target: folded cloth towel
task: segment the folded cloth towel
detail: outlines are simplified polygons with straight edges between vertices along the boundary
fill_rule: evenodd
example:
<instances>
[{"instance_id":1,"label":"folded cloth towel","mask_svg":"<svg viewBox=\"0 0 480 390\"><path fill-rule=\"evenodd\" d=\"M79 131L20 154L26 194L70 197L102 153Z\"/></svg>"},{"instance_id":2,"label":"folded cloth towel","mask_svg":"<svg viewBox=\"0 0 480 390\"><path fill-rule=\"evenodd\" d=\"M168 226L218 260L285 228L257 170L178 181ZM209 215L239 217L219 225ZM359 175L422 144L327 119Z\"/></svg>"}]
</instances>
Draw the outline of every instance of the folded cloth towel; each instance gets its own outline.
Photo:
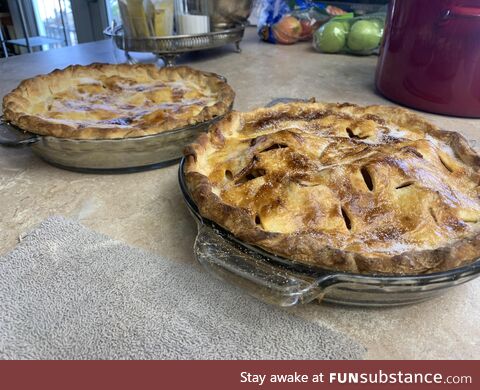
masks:
<instances>
[{"instance_id":1,"label":"folded cloth towel","mask_svg":"<svg viewBox=\"0 0 480 390\"><path fill-rule=\"evenodd\" d=\"M177 264L155 255L133 248L90 230L75 222L58 217L47 220L26 236L10 254L0 258L0 358L5 359L355 359L363 357L364 349L344 335L320 325L303 320L285 311L260 302L239 290L213 278L194 265Z\"/></svg>"}]
</instances>

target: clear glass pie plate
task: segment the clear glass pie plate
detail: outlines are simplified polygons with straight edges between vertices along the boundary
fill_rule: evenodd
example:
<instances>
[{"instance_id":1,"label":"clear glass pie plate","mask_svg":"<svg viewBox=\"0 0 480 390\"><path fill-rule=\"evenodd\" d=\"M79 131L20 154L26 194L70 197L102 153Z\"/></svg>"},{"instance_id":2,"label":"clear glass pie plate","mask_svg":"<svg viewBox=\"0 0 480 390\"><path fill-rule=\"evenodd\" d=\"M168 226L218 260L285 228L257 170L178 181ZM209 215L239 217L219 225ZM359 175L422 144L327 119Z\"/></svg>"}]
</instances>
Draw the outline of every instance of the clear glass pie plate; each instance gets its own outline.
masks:
<instances>
[{"instance_id":1,"label":"clear glass pie plate","mask_svg":"<svg viewBox=\"0 0 480 390\"><path fill-rule=\"evenodd\" d=\"M310 267L288 259L276 256L261 249L243 242L215 223L205 219L199 214L198 209L190 195L185 181L184 170L184 159L182 159L179 168L179 183L186 204L197 223L198 231L194 246L195 257L211 274L244 289L252 295L266 302L281 306L292 306L318 300L333 303L360 306L393 306L417 303L434 297L443 293L448 289L472 280L480 275L480 260L466 266L442 272L426 274L393 276L379 275L368 275L340 272Z\"/></svg>"},{"instance_id":2,"label":"clear glass pie plate","mask_svg":"<svg viewBox=\"0 0 480 390\"><path fill-rule=\"evenodd\" d=\"M60 168L87 173L121 173L134 172L159 168L178 162L182 155L184 147L195 140L201 132L207 131L210 126L225 116L221 115L207 121L171 130L156 134L138 137L119 139L82 139L60 138L49 136L44 136L24 131L12 125L0 117L0 146L17 147L29 146L36 155L51 164Z\"/></svg>"}]
</instances>

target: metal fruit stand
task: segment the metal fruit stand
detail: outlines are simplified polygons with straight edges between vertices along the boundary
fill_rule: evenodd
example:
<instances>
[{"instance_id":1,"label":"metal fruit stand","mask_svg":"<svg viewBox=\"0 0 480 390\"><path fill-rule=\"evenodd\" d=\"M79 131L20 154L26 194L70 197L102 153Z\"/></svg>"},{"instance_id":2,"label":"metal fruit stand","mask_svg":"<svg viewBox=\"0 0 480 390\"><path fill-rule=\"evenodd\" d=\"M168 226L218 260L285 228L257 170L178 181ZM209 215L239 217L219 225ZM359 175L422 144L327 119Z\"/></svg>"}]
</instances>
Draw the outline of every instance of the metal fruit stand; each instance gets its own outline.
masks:
<instances>
[{"instance_id":1,"label":"metal fruit stand","mask_svg":"<svg viewBox=\"0 0 480 390\"><path fill-rule=\"evenodd\" d=\"M152 53L164 61L166 66L174 66L176 58L185 53L195 51L210 49L234 43L236 52L241 52L240 43L243 38L245 27L242 23L232 28L202 34L192 35L179 35L155 37L134 38L125 36L123 26L111 26L105 29L104 34L112 39L117 47L125 52L128 62L136 62L129 52L137 52Z\"/></svg>"}]
</instances>

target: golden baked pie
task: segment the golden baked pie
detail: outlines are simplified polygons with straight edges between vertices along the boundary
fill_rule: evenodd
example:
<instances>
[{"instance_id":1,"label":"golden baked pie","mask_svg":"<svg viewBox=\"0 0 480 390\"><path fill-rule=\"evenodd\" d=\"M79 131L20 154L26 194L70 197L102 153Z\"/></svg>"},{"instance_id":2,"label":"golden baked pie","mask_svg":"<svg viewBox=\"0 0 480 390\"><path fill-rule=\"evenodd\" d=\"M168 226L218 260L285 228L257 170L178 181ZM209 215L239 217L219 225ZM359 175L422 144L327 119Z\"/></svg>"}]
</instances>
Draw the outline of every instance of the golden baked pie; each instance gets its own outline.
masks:
<instances>
[{"instance_id":1,"label":"golden baked pie","mask_svg":"<svg viewBox=\"0 0 480 390\"><path fill-rule=\"evenodd\" d=\"M17 88L3 98L3 109L5 118L13 124L27 131L39 134L65 138L82 139L106 139L136 137L154 134L202 122L224 114L229 111L233 103L234 93L230 86L218 75L199 71L187 67L159 68L152 64L129 65L93 64L88 66L72 66L23 81Z\"/></svg>"},{"instance_id":2,"label":"golden baked pie","mask_svg":"<svg viewBox=\"0 0 480 390\"><path fill-rule=\"evenodd\" d=\"M202 215L227 229L242 240L289 259L317 267L360 273L415 274L451 269L476 260L480 255L480 159L460 134L441 130L420 117L404 109L384 106L361 107L351 104L290 103L244 113L232 112L186 149L185 175L189 190Z\"/></svg>"}]
</instances>

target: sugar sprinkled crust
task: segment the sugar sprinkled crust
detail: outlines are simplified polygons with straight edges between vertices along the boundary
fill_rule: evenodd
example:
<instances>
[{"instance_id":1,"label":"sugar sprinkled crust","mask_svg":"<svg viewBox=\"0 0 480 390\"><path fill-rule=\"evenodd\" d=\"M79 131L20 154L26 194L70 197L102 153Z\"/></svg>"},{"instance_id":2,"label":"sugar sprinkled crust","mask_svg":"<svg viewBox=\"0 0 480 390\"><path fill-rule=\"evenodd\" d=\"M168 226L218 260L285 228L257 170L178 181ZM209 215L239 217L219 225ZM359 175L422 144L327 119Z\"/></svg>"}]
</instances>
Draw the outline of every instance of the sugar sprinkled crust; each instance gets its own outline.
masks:
<instances>
[{"instance_id":1,"label":"sugar sprinkled crust","mask_svg":"<svg viewBox=\"0 0 480 390\"><path fill-rule=\"evenodd\" d=\"M93 64L86 66L75 65L24 81L3 99L3 111L6 119L21 129L39 134L64 138L85 139L110 139L136 137L154 134L202 122L224 114L230 110L234 99L234 93L230 86L217 74L198 71L187 67L159 68L152 64L144 64L132 65Z\"/></svg>"},{"instance_id":2,"label":"sugar sprinkled crust","mask_svg":"<svg viewBox=\"0 0 480 390\"><path fill-rule=\"evenodd\" d=\"M370 274L416 274L451 269L474 261L480 256L480 173L480 159L460 134L441 130L410 111L390 106L373 106L363 107L351 104L290 103L244 113L233 112L187 147L185 173L188 187L202 215L226 228L239 238L273 253L303 263L329 269Z\"/></svg>"}]
</instances>

